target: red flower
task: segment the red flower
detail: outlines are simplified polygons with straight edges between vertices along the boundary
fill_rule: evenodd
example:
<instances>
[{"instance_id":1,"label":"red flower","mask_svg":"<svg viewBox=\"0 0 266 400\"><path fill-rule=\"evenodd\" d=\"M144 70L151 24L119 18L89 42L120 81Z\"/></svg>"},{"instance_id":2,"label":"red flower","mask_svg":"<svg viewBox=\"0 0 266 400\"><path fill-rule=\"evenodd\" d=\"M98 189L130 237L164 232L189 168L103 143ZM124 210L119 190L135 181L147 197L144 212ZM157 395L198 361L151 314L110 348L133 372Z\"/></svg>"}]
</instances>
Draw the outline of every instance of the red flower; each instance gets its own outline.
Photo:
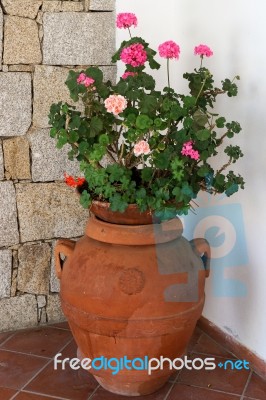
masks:
<instances>
[{"instance_id":1,"label":"red flower","mask_svg":"<svg viewBox=\"0 0 266 400\"><path fill-rule=\"evenodd\" d=\"M65 173L64 174L64 180L67 185L75 188L81 186L85 183L85 178L80 177L76 178Z\"/></svg>"}]
</instances>

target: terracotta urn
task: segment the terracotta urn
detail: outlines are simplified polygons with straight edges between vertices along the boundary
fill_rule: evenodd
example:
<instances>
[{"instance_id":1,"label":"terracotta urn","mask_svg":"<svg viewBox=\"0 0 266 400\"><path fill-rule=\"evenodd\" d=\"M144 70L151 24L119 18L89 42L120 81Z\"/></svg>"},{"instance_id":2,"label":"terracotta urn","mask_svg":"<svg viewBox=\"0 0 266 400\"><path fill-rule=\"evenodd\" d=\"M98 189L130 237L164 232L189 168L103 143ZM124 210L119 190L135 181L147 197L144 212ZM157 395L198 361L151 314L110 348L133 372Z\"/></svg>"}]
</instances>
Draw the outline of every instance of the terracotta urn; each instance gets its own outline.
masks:
<instances>
[{"instance_id":1,"label":"terracotta urn","mask_svg":"<svg viewBox=\"0 0 266 400\"><path fill-rule=\"evenodd\" d=\"M209 273L210 248L205 239L195 239L190 242L182 237L182 224L179 218L163 222L153 221L151 213L139 213L134 206L130 207L136 215L132 217L132 212L127 209L128 214L114 213L110 216L106 205L95 204L86 227L85 235L76 242L64 239L58 241L55 249L56 271L61 287L60 292L62 309L68 321L82 357L92 359L104 357L108 359L114 358L119 359L140 360L164 357L171 359L179 358L184 355L197 321L201 315L204 303L204 289L205 279ZM145 395L154 392L164 385L174 371L169 368L168 363L164 363L164 368L154 370L150 373L144 368L121 368L117 374L110 368L93 368L89 370L102 387L114 393L131 396ZM66 260L62 262L60 254L66 255Z\"/></svg>"}]
</instances>

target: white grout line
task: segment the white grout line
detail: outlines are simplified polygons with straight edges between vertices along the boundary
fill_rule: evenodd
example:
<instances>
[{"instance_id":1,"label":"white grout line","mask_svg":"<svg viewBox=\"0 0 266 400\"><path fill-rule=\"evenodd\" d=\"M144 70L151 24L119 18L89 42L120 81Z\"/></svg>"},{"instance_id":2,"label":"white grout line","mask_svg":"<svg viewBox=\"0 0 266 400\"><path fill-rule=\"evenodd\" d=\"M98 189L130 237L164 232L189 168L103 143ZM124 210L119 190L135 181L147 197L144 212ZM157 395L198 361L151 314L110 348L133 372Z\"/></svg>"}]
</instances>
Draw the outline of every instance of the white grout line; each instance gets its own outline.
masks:
<instances>
[{"instance_id":1,"label":"white grout line","mask_svg":"<svg viewBox=\"0 0 266 400\"><path fill-rule=\"evenodd\" d=\"M253 373L253 371L251 370L246 383L242 393L241 399L239 400L243 400L244 398L247 387L251 379L251 377Z\"/></svg>"},{"instance_id":2,"label":"white grout line","mask_svg":"<svg viewBox=\"0 0 266 400\"><path fill-rule=\"evenodd\" d=\"M87 399L88 400L89 400L93 399L93 397L96 392L96 391L102 386L98 385L89 396Z\"/></svg>"},{"instance_id":3,"label":"white grout line","mask_svg":"<svg viewBox=\"0 0 266 400\"><path fill-rule=\"evenodd\" d=\"M21 391L31 382L37 377L37 375L43 371L48 365L48 364L52 362L52 359L48 359L47 361L42 368L37 371L31 378L31 379L24 384L24 385L18 390ZM69 344L73 339L72 337L63 347L59 349L59 352L63 351ZM17 393L13 396L12 396L10 400L15 400L15 396L19 393ZM46 395L44 394L43 394L44 396ZM63 400L65 400L64 398Z\"/></svg>"},{"instance_id":4,"label":"white grout line","mask_svg":"<svg viewBox=\"0 0 266 400\"><path fill-rule=\"evenodd\" d=\"M0 351L4 351L6 352L19 354L23 355L30 356L43 359L52 360L53 358L54 357L49 357L37 355L32 353L28 353L14 350L2 348L0 348Z\"/></svg>"}]
</instances>

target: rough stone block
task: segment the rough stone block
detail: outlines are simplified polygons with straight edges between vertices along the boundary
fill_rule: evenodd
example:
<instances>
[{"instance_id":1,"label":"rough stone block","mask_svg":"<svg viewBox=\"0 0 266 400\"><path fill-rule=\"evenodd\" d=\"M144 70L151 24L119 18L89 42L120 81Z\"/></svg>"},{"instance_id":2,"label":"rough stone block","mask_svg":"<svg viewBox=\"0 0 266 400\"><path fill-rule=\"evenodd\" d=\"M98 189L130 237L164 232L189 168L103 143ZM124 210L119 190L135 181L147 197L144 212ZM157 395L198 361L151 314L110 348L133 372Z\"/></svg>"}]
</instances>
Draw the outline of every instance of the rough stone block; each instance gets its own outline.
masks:
<instances>
[{"instance_id":1,"label":"rough stone block","mask_svg":"<svg viewBox=\"0 0 266 400\"><path fill-rule=\"evenodd\" d=\"M42 11L45 12L60 12L62 8L61 5L61 1L59 0L45 0L44 2L43 0Z\"/></svg>"},{"instance_id":2,"label":"rough stone block","mask_svg":"<svg viewBox=\"0 0 266 400\"><path fill-rule=\"evenodd\" d=\"M4 178L4 161L3 157L2 144L0 140L0 180L3 180Z\"/></svg>"},{"instance_id":3,"label":"rough stone block","mask_svg":"<svg viewBox=\"0 0 266 400\"><path fill-rule=\"evenodd\" d=\"M11 65L8 67L8 71L11 72L33 72L34 70L34 66L32 65L26 65L21 64L17 65Z\"/></svg>"},{"instance_id":4,"label":"rough stone block","mask_svg":"<svg viewBox=\"0 0 266 400\"><path fill-rule=\"evenodd\" d=\"M25 17L33 19L35 18L40 7L42 3L42 0L2 0L2 4L7 14L15 16L18 16Z\"/></svg>"},{"instance_id":5,"label":"rough stone block","mask_svg":"<svg viewBox=\"0 0 266 400\"><path fill-rule=\"evenodd\" d=\"M37 298L37 300L38 308L42 308L46 306L46 296L42 295L38 295Z\"/></svg>"},{"instance_id":6,"label":"rough stone block","mask_svg":"<svg viewBox=\"0 0 266 400\"><path fill-rule=\"evenodd\" d=\"M66 12L80 12L84 10L84 7L82 2L64 1L63 0L61 7L61 11Z\"/></svg>"},{"instance_id":7,"label":"rough stone block","mask_svg":"<svg viewBox=\"0 0 266 400\"><path fill-rule=\"evenodd\" d=\"M30 166L29 144L27 139L24 137L18 137L16 138L8 139L3 142L4 153L6 176L7 179L31 179Z\"/></svg>"},{"instance_id":8,"label":"rough stone block","mask_svg":"<svg viewBox=\"0 0 266 400\"><path fill-rule=\"evenodd\" d=\"M0 278L1 276L0 283L0 298L9 297L10 297L11 286L12 266L12 251L10 250L0 250Z\"/></svg>"},{"instance_id":9,"label":"rough stone block","mask_svg":"<svg viewBox=\"0 0 266 400\"><path fill-rule=\"evenodd\" d=\"M26 133L31 124L31 110L32 106L31 85L31 77L29 73L20 72L8 72L6 73L0 73L0 111L1 109L0 118L0 136L20 136Z\"/></svg>"},{"instance_id":10,"label":"rough stone block","mask_svg":"<svg viewBox=\"0 0 266 400\"><path fill-rule=\"evenodd\" d=\"M65 321L66 319L61 309L61 305L60 298L58 294L53 294L55 295L49 295L47 299L47 305L46 309L48 321L49 323L56 322Z\"/></svg>"},{"instance_id":11,"label":"rough stone block","mask_svg":"<svg viewBox=\"0 0 266 400\"><path fill-rule=\"evenodd\" d=\"M1 322L0 327L0 331L5 331L13 329L13 330L31 327L37 325L37 304L36 299L34 295L27 294L22 296L18 296L6 299L0 299L0 320Z\"/></svg>"},{"instance_id":12,"label":"rough stone block","mask_svg":"<svg viewBox=\"0 0 266 400\"><path fill-rule=\"evenodd\" d=\"M40 129L33 132L29 137L31 144L32 166L32 178L34 182L41 182L57 180L63 180L64 176L64 172L66 172L70 175L76 176L80 176L81 174L78 161L69 161L67 154L71 147L67 145L60 150L56 148L56 140L49 137L49 129Z\"/></svg>"},{"instance_id":13,"label":"rough stone block","mask_svg":"<svg viewBox=\"0 0 266 400\"><path fill-rule=\"evenodd\" d=\"M115 50L115 28L114 13L80 13L71 12L67 13L45 13L43 19L44 32L43 45L43 63L55 65L106 65L111 64L111 58Z\"/></svg>"},{"instance_id":14,"label":"rough stone block","mask_svg":"<svg viewBox=\"0 0 266 400\"><path fill-rule=\"evenodd\" d=\"M60 281L57 277L55 271L55 262L54 251L56 242L54 241L52 245L52 254L51 265L50 282L50 291L54 293L59 293L60 291Z\"/></svg>"},{"instance_id":15,"label":"rough stone block","mask_svg":"<svg viewBox=\"0 0 266 400\"><path fill-rule=\"evenodd\" d=\"M70 102L69 91L65 84L68 74L69 69L64 68L49 66L36 66L34 76L34 91L33 114L33 122L34 126L41 127L49 127L48 116L52 103L56 103L60 101L66 102Z\"/></svg>"},{"instance_id":16,"label":"rough stone block","mask_svg":"<svg viewBox=\"0 0 266 400\"><path fill-rule=\"evenodd\" d=\"M19 236L17 219L16 202L16 195L13 183L11 182L0 182L0 247L5 246L10 246L19 243Z\"/></svg>"},{"instance_id":17,"label":"rough stone block","mask_svg":"<svg viewBox=\"0 0 266 400\"><path fill-rule=\"evenodd\" d=\"M115 9L115 0L90 0L89 5L89 10L96 11L111 11Z\"/></svg>"},{"instance_id":18,"label":"rough stone block","mask_svg":"<svg viewBox=\"0 0 266 400\"><path fill-rule=\"evenodd\" d=\"M21 247L18 252L19 265L18 270L17 285L17 289L22 292L26 293L35 294L40 294L44 295L49 293L50 260L51 256L51 252L50 247L48 243L41 243L39 244L27 244Z\"/></svg>"},{"instance_id":19,"label":"rough stone block","mask_svg":"<svg viewBox=\"0 0 266 400\"><path fill-rule=\"evenodd\" d=\"M38 27L37 22L28 18L24 18L15 16L7 16L5 21L4 40L4 54L3 58L5 64L37 64L42 62L42 56L40 46L38 31Z\"/></svg>"},{"instance_id":20,"label":"rough stone block","mask_svg":"<svg viewBox=\"0 0 266 400\"><path fill-rule=\"evenodd\" d=\"M72 105L74 103L70 98L69 92L65 83L70 69L60 67L48 66L36 66L34 76L34 91L33 114L33 122L34 126L45 128L49 126L48 117L51 105L60 101L67 102ZM114 66L101 67L104 74L104 80L111 80L115 83L116 73L116 67ZM88 68L86 66L77 69L79 70Z\"/></svg>"},{"instance_id":21,"label":"rough stone block","mask_svg":"<svg viewBox=\"0 0 266 400\"><path fill-rule=\"evenodd\" d=\"M85 225L88 217L88 210L83 209L79 202L79 198L73 189L68 187L65 183L36 183L22 184L16 184L17 196L17 202L21 240L22 242L63 237L67 238L80 236L83 234Z\"/></svg>"},{"instance_id":22,"label":"rough stone block","mask_svg":"<svg viewBox=\"0 0 266 400\"><path fill-rule=\"evenodd\" d=\"M2 66L2 53L3 37L3 14L1 6L0 9L0 69Z\"/></svg>"}]
</instances>

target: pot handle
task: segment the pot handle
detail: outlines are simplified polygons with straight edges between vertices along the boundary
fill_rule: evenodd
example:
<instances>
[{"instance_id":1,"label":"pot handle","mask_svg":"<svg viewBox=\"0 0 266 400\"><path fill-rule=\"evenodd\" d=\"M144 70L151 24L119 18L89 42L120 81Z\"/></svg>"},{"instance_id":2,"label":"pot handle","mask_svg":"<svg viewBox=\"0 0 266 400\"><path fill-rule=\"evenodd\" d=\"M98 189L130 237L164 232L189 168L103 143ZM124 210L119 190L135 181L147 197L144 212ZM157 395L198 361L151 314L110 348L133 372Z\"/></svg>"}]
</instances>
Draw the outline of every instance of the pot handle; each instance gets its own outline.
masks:
<instances>
[{"instance_id":1,"label":"pot handle","mask_svg":"<svg viewBox=\"0 0 266 400\"><path fill-rule=\"evenodd\" d=\"M61 279L64 261L61 259L60 254L61 253L66 257L67 257L71 256L74 250L76 243L75 241L68 239L61 239L56 242L55 251L54 249L55 261L55 269L56 275L58 279Z\"/></svg>"},{"instance_id":2,"label":"pot handle","mask_svg":"<svg viewBox=\"0 0 266 400\"><path fill-rule=\"evenodd\" d=\"M191 239L190 243L195 254L201 258L203 262L205 270L205 274L206 278L209 276L210 272L211 249L207 240L203 238L197 238L192 240Z\"/></svg>"}]
</instances>

